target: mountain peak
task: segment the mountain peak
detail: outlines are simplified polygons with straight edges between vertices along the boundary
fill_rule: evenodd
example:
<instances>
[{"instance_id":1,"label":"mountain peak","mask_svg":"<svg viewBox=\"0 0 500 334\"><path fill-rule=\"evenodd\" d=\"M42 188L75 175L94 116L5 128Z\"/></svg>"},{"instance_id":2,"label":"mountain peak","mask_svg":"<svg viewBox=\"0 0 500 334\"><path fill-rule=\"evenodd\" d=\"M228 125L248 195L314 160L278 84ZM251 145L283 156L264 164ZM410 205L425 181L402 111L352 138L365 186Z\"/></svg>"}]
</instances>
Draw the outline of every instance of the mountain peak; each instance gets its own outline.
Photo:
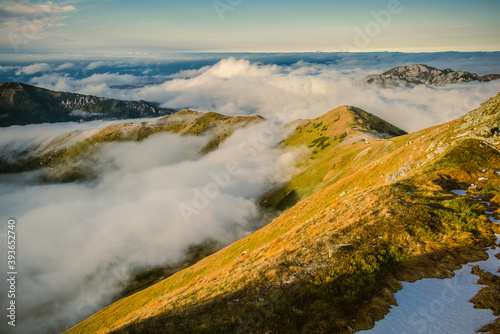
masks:
<instances>
[{"instance_id":1,"label":"mountain peak","mask_svg":"<svg viewBox=\"0 0 500 334\"><path fill-rule=\"evenodd\" d=\"M353 106L344 105L339 107L338 107L315 119L316 122L323 122L331 125L346 117L350 118L342 125L341 131L346 131L351 130L371 133L373 134L377 134L377 136L386 138L398 136L406 134L405 131L374 115L360 108Z\"/></svg>"},{"instance_id":2,"label":"mountain peak","mask_svg":"<svg viewBox=\"0 0 500 334\"><path fill-rule=\"evenodd\" d=\"M443 70L423 64L410 64L412 65L399 66L391 69L379 75L371 75L366 77L364 81L370 84L378 84L385 88L398 87L413 87L422 84L437 86L456 83L464 83L474 81L480 81L484 82L499 79L500 75L498 74L491 74L484 76L480 76L474 73L464 71L448 69Z\"/></svg>"},{"instance_id":3,"label":"mountain peak","mask_svg":"<svg viewBox=\"0 0 500 334\"><path fill-rule=\"evenodd\" d=\"M370 132L375 132L385 137L393 137L403 135L407 132L403 130L386 121L379 117L367 112L363 109L352 106L347 106L348 110L353 114L359 126L359 130Z\"/></svg>"},{"instance_id":4,"label":"mountain peak","mask_svg":"<svg viewBox=\"0 0 500 334\"><path fill-rule=\"evenodd\" d=\"M122 119L168 115L176 111L171 109L161 108L158 104L142 101L125 101L75 93L54 91L18 82L2 82L0 86L0 127L15 125L78 121L88 121L98 119L115 118Z\"/></svg>"}]
</instances>

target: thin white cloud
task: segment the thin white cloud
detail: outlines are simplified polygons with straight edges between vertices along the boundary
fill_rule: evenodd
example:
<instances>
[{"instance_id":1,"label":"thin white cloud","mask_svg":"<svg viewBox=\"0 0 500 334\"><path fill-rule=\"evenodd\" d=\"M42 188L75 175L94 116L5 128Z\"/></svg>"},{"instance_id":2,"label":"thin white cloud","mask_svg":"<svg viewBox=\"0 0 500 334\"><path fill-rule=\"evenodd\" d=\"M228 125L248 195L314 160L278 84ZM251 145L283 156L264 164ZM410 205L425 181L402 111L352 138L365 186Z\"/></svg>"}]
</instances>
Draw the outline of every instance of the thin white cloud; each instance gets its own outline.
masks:
<instances>
[{"instance_id":1,"label":"thin white cloud","mask_svg":"<svg viewBox=\"0 0 500 334\"><path fill-rule=\"evenodd\" d=\"M98 62L93 62L87 65L86 69L89 70L93 70L103 66L107 64L106 63L102 61L96 61Z\"/></svg>"},{"instance_id":2,"label":"thin white cloud","mask_svg":"<svg viewBox=\"0 0 500 334\"><path fill-rule=\"evenodd\" d=\"M78 80L73 79L60 73L48 73L41 76L31 79L29 83L36 85L52 90L74 92L85 94L111 97L116 93L116 89L112 89L109 87L116 85L129 85L140 84L145 81L143 77L138 77L128 74L123 75L112 73L94 74L88 77Z\"/></svg>"},{"instance_id":3,"label":"thin white cloud","mask_svg":"<svg viewBox=\"0 0 500 334\"><path fill-rule=\"evenodd\" d=\"M43 72L48 72L52 71L52 67L49 64L45 63L37 63L23 67L16 72L16 75L20 75L25 74L29 75L38 73Z\"/></svg>"},{"instance_id":4,"label":"thin white cloud","mask_svg":"<svg viewBox=\"0 0 500 334\"><path fill-rule=\"evenodd\" d=\"M77 9L72 5L63 5L57 2L55 3L49 1L44 4L40 3L32 3L25 0L19 1L6 1L0 4L0 19L4 20L14 18L22 18L28 16L37 16L41 18L44 15L48 15L52 16L64 13L75 11Z\"/></svg>"},{"instance_id":5,"label":"thin white cloud","mask_svg":"<svg viewBox=\"0 0 500 334\"><path fill-rule=\"evenodd\" d=\"M56 69L57 71L61 71L74 68L76 64L69 62L62 64L57 67Z\"/></svg>"},{"instance_id":6,"label":"thin white cloud","mask_svg":"<svg viewBox=\"0 0 500 334\"><path fill-rule=\"evenodd\" d=\"M16 66L4 66L0 65L0 72L10 71L11 70L19 68Z\"/></svg>"}]
</instances>

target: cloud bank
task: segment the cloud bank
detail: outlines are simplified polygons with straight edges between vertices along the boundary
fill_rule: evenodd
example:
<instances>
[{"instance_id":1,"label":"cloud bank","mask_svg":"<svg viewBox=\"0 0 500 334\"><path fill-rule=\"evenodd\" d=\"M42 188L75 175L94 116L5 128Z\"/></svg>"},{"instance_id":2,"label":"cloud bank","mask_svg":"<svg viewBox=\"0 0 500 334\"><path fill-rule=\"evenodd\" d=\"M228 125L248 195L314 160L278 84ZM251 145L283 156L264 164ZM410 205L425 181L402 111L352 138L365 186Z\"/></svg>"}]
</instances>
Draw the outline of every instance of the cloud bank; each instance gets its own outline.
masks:
<instances>
[{"instance_id":1,"label":"cloud bank","mask_svg":"<svg viewBox=\"0 0 500 334\"><path fill-rule=\"evenodd\" d=\"M37 63L35 64L29 65L21 68L16 74L18 75L25 74L32 75L30 74L35 74L41 72L48 72L52 71L52 67L49 64L45 63Z\"/></svg>"},{"instance_id":2,"label":"cloud bank","mask_svg":"<svg viewBox=\"0 0 500 334\"><path fill-rule=\"evenodd\" d=\"M30 83L57 90L65 90L122 99L154 101L171 108L190 108L201 111L214 111L229 115L248 115L259 114L269 119L286 122L301 118L313 118L341 105L353 105L364 109L408 131L415 131L452 120L479 106L483 102L500 91L500 81L485 83L476 82L440 87L419 86L412 88L384 89L376 86L363 84L362 80L366 75L380 73L388 68L365 70L357 66L351 67L315 63L299 62L289 65L262 64L243 59L228 57L211 66L206 66L199 69L182 71L171 75L162 83L129 90L111 89L113 85L125 84L136 85L147 80L141 75L110 73L96 74L80 79L53 73L32 78Z\"/></svg>"},{"instance_id":3,"label":"cloud bank","mask_svg":"<svg viewBox=\"0 0 500 334\"><path fill-rule=\"evenodd\" d=\"M245 235L253 221L259 217L258 197L272 185L285 181L291 171L295 157L293 153L285 153L274 147L286 136L280 128L267 124L241 130L235 133L214 152L200 157L199 151L208 143L209 138L158 134L138 143L109 143L101 153L102 176L97 182L90 184L79 183L51 185L31 185L12 179L0 179L0 211L2 215L2 232L8 219L15 217L18 228L19 277L17 302L24 307L18 309L19 330L26 332L58 332L73 325L102 308L134 269L159 265L178 260L188 245L212 238L227 243Z\"/></svg>"}]
</instances>

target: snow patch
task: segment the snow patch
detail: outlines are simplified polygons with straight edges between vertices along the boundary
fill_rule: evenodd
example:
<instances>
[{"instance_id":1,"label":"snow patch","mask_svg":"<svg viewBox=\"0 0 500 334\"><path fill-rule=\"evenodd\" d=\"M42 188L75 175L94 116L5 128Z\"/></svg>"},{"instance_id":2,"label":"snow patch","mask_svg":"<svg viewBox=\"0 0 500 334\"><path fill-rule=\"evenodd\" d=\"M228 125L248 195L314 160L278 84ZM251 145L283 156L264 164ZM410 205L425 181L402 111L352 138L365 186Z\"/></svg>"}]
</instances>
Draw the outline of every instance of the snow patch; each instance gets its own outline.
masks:
<instances>
[{"instance_id":1,"label":"snow patch","mask_svg":"<svg viewBox=\"0 0 500 334\"><path fill-rule=\"evenodd\" d=\"M466 136L471 132L469 130L468 132L461 134L455 137L454 139L460 138Z\"/></svg>"},{"instance_id":2,"label":"snow patch","mask_svg":"<svg viewBox=\"0 0 500 334\"><path fill-rule=\"evenodd\" d=\"M451 194L452 193L458 196L462 196L466 195L466 191L464 190L451 190Z\"/></svg>"},{"instance_id":3,"label":"snow patch","mask_svg":"<svg viewBox=\"0 0 500 334\"><path fill-rule=\"evenodd\" d=\"M488 260L464 265L461 269L455 271L455 276L447 279L423 279L414 283L402 282L403 289L396 293L395 297L399 306L393 306L389 314L383 319L375 323L375 327L367 331L371 334L382 333L473 333L479 328L497 319L491 310L475 309L473 304L469 302L479 291L482 286L477 284L478 276L471 274L472 267L476 264L484 270L495 273L500 265L500 260L494 256L499 251L492 248L487 252L489 256ZM497 242L500 242L500 235L496 234Z\"/></svg>"}]
</instances>

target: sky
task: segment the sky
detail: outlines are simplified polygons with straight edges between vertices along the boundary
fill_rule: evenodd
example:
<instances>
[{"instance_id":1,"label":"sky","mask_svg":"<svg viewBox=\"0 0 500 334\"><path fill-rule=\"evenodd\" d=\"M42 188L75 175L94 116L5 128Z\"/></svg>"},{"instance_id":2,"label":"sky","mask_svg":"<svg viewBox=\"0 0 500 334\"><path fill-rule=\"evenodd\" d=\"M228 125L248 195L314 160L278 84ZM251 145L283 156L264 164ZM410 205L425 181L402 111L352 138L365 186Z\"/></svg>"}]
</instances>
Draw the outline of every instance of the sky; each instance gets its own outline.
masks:
<instances>
[{"instance_id":1,"label":"sky","mask_svg":"<svg viewBox=\"0 0 500 334\"><path fill-rule=\"evenodd\" d=\"M355 52L380 51L427 52L442 51L500 51L500 22L497 18L500 13L500 2L496 0L443 0L439 1L423 0L359 0L355 1L319 0L300 1L296 0L189 0L185 1L153 0L138 1L126 0L95 0L51 1L3 0L0 5L0 53L86 53L203 52L276 52L350 51Z\"/></svg>"}]
</instances>

